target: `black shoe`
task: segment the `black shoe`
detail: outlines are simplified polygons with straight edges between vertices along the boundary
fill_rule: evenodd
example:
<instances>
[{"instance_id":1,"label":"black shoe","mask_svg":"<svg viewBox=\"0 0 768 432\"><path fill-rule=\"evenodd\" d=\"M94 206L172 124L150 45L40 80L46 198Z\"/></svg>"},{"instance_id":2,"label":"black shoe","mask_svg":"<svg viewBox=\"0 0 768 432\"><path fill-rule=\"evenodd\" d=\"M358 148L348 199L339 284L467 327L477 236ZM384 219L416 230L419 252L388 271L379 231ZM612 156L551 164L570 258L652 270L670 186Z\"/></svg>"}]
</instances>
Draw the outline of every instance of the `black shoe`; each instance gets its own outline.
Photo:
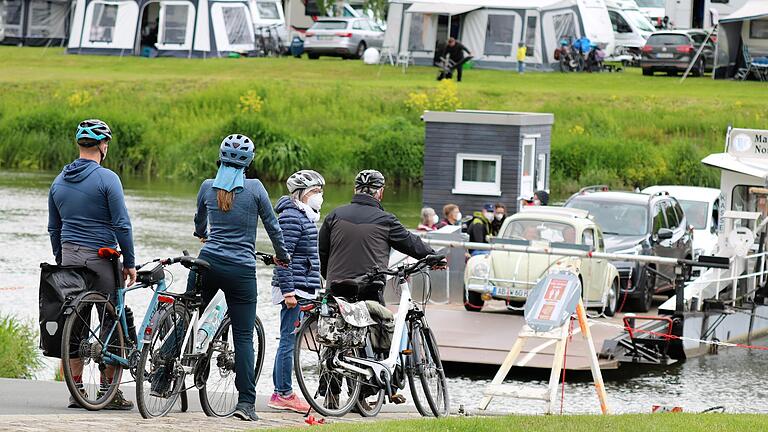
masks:
<instances>
[{"instance_id":1,"label":"black shoe","mask_svg":"<svg viewBox=\"0 0 768 432\"><path fill-rule=\"evenodd\" d=\"M406 402L406 398L401 394L399 393L393 394L391 401L395 404L402 404Z\"/></svg>"},{"instance_id":2,"label":"black shoe","mask_svg":"<svg viewBox=\"0 0 768 432\"><path fill-rule=\"evenodd\" d=\"M256 413L254 405L250 404L241 404L239 402L232 416L244 421L257 421L260 419Z\"/></svg>"},{"instance_id":3,"label":"black shoe","mask_svg":"<svg viewBox=\"0 0 768 432\"><path fill-rule=\"evenodd\" d=\"M69 397L69 401L68 408L82 408L82 407L78 401L71 395ZM84 388L80 388L79 391L83 396L84 398L88 397L87 393Z\"/></svg>"},{"instance_id":4,"label":"black shoe","mask_svg":"<svg viewBox=\"0 0 768 432\"><path fill-rule=\"evenodd\" d=\"M134 405L132 401L126 400L121 390L118 389L114 397L111 402L106 405L103 409L106 410L132 410Z\"/></svg>"}]
</instances>

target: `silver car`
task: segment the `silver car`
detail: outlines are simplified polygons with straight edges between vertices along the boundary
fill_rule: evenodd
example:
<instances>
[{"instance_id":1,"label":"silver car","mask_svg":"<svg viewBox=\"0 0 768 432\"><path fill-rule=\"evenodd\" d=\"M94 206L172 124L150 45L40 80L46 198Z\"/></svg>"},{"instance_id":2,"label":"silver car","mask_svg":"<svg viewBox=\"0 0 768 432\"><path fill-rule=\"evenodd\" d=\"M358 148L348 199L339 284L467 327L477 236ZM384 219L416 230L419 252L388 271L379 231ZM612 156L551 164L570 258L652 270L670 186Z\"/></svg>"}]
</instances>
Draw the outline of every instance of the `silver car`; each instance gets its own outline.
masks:
<instances>
[{"instance_id":1,"label":"silver car","mask_svg":"<svg viewBox=\"0 0 768 432\"><path fill-rule=\"evenodd\" d=\"M322 18L315 22L305 34L304 49L310 59L317 59L321 56L333 56L347 58L361 58L365 50L370 47L381 48L383 43L384 32L376 23L367 18L345 18Z\"/></svg>"}]
</instances>

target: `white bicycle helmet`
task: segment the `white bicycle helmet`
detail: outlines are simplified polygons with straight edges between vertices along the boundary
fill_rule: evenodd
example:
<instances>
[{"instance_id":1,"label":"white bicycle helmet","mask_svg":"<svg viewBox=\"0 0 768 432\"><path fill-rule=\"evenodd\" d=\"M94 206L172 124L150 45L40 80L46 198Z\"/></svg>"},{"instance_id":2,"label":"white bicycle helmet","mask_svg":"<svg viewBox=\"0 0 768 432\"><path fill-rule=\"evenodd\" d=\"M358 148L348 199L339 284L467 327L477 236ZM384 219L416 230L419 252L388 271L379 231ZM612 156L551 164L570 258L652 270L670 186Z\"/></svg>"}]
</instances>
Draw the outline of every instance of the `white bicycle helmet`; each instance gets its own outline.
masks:
<instances>
[{"instance_id":1,"label":"white bicycle helmet","mask_svg":"<svg viewBox=\"0 0 768 432\"><path fill-rule=\"evenodd\" d=\"M293 193L298 190L309 189L316 187L322 187L326 184L324 178L317 172L313 170L300 170L289 177L286 182L289 193Z\"/></svg>"}]
</instances>

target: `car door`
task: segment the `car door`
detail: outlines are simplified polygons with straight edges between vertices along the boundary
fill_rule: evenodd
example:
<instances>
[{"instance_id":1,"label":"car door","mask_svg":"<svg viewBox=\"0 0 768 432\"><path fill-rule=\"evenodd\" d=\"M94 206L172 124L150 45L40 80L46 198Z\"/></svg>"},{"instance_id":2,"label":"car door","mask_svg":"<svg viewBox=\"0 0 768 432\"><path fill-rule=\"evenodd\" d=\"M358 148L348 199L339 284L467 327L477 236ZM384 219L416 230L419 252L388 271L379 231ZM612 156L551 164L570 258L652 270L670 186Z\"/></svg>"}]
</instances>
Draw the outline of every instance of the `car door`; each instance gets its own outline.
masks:
<instances>
[{"instance_id":1,"label":"car door","mask_svg":"<svg viewBox=\"0 0 768 432\"><path fill-rule=\"evenodd\" d=\"M606 281L608 277L608 261L603 258L592 258L593 264L591 271L591 278L593 286L589 299L595 301L600 301L602 298L603 292L606 286ZM605 250L605 244L603 236L600 230L596 229L594 232L595 242L595 251L603 253Z\"/></svg>"},{"instance_id":2,"label":"car door","mask_svg":"<svg viewBox=\"0 0 768 432\"><path fill-rule=\"evenodd\" d=\"M652 233L651 237L652 247L652 252L654 256L665 257L669 257L670 251L670 240L661 240L658 236L659 230L668 227L662 202L658 201L653 204L651 209L652 219ZM670 265L662 264L656 264L657 271L663 275L668 276L673 270ZM656 288L669 284L662 278L656 277Z\"/></svg>"},{"instance_id":3,"label":"car door","mask_svg":"<svg viewBox=\"0 0 768 432\"><path fill-rule=\"evenodd\" d=\"M580 269L583 283L583 289L582 298L588 301L592 301L595 300L597 290L595 288L594 268L596 267L596 260L591 258L583 258ZM582 237L581 241L582 245L588 246L592 252L596 250L595 237L595 231L591 228L587 228L582 233ZM599 294L597 298L599 301Z\"/></svg>"},{"instance_id":4,"label":"car door","mask_svg":"<svg viewBox=\"0 0 768 432\"><path fill-rule=\"evenodd\" d=\"M666 228L672 230L673 234L671 239L657 241L660 247L658 256L678 259L683 257L679 256L682 248L680 246L682 242L684 234L684 230L680 226L680 222L674 208L673 204L671 200L662 200L660 204L666 220ZM674 280L674 265L670 264L666 264L660 267L663 273L669 279ZM670 280L664 280L661 285L665 286L670 284Z\"/></svg>"}]
</instances>

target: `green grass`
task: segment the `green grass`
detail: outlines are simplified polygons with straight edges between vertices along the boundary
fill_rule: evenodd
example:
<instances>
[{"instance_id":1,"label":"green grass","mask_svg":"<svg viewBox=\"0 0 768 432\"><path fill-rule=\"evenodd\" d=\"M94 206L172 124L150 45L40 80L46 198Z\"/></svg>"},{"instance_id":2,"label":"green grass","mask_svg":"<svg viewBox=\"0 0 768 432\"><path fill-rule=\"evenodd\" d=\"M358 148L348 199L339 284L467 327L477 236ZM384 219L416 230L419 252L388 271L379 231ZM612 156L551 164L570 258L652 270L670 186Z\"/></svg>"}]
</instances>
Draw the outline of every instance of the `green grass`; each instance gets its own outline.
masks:
<instances>
[{"instance_id":1,"label":"green grass","mask_svg":"<svg viewBox=\"0 0 768 432\"><path fill-rule=\"evenodd\" d=\"M298 167L318 168L330 181L348 181L359 168L376 167L400 181L419 181L424 130L416 108L406 106L410 93L435 93L435 68L411 67L406 75L396 68L367 66L355 61L290 59L148 59L144 58L64 55L60 49L0 47L0 168L58 169L74 156L72 137L75 124L82 118L100 117L112 124L116 137L106 164L123 173L197 181L213 172L217 145L226 133L240 131L253 136L260 148L255 168L260 177L279 179ZM766 84L691 78L680 85L678 77L642 77L636 69L616 74L527 73L523 77L511 72L471 70L450 100L440 99L436 104L452 107L454 95L460 108L473 109L552 112L556 115L552 141L552 186L556 193L568 192L583 184L608 183L617 187L662 183L717 184L717 173L698 162L709 153L722 150L726 125L768 129L768 114L764 108L768 92ZM250 94L246 107L261 106L260 112L242 112L241 98Z\"/></svg>"},{"instance_id":2,"label":"green grass","mask_svg":"<svg viewBox=\"0 0 768 432\"><path fill-rule=\"evenodd\" d=\"M768 416L749 414L678 414L621 415L611 416L518 416L496 417L458 417L439 419L425 419L398 421L343 423L312 428L320 432L414 432L452 432L456 431L481 432L544 431L561 432L594 432L598 431L627 432L680 432L753 431L768 429ZM307 430L302 428L271 429L275 431Z\"/></svg>"},{"instance_id":3,"label":"green grass","mask_svg":"<svg viewBox=\"0 0 768 432\"><path fill-rule=\"evenodd\" d=\"M33 374L41 365L41 361L36 342L36 331L26 324L8 316L0 316L0 378L33 378Z\"/></svg>"}]
</instances>

